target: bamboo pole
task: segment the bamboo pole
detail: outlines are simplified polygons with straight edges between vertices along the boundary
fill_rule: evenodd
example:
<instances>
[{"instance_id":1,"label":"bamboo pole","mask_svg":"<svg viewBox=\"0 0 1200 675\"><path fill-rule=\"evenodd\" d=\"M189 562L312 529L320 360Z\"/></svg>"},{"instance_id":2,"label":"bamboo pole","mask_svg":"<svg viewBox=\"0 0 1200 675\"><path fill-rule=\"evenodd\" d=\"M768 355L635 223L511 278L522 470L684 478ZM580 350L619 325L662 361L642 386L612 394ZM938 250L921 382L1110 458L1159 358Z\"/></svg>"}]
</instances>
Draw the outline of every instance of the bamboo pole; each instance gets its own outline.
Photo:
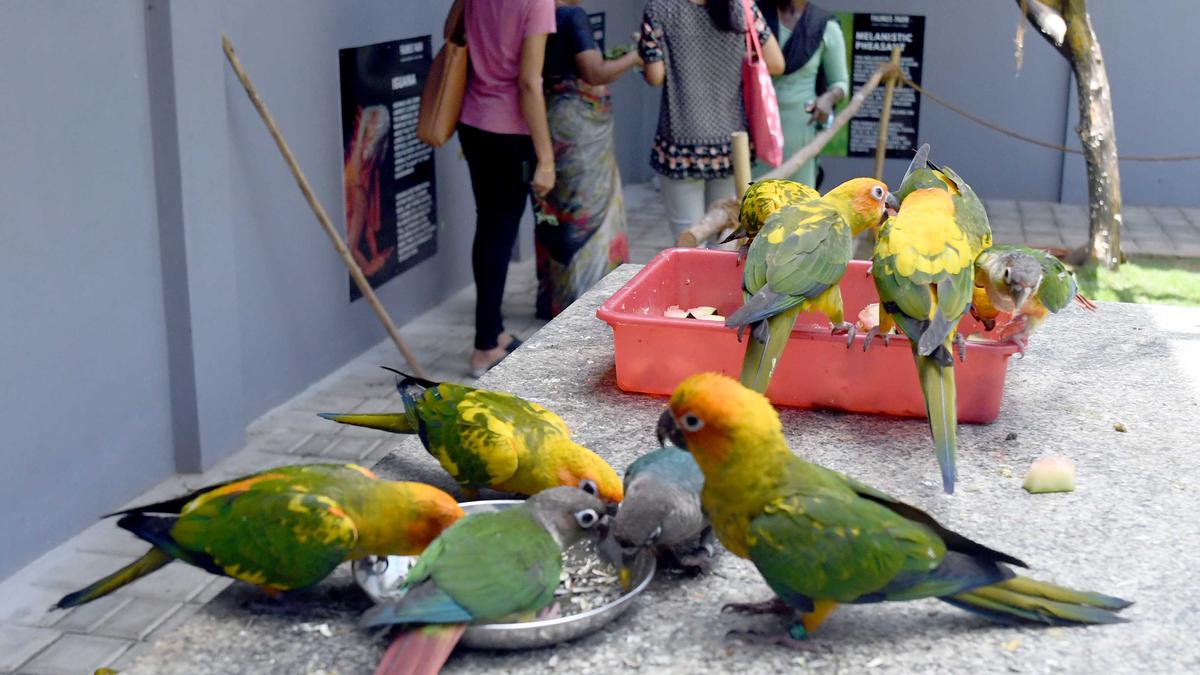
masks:
<instances>
[{"instance_id":1,"label":"bamboo pole","mask_svg":"<svg viewBox=\"0 0 1200 675\"><path fill-rule=\"evenodd\" d=\"M385 330L404 358L415 375L424 378L429 377L406 345L386 310L382 305L327 214L315 195L282 134L250 80L238 57L228 36L223 33L222 44L226 56L252 103L262 118L285 160L297 184L348 270L353 280L374 311Z\"/></svg>"},{"instance_id":2,"label":"bamboo pole","mask_svg":"<svg viewBox=\"0 0 1200 675\"><path fill-rule=\"evenodd\" d=\"M814 137L810 142L787 159L778 167L763 175L761 179L787 179L804 164L818 155L831 138L856 115L872 92L877 88L885 76L891 77L899 74L898 67L891 63L880 63L866 83L854 94L845 108L835 116L833 123ZM737 226L738 203L732 200L722 200L711 206L708 212L680 236L676 245L680 247L695 247L699 241L703 241L727 228ZM738 197L745 191L743 186ZM737 175L735 162L735 182Z\"/></svg>"},{"instance_id":3,"label":"bamboo pole","mask_svg":"<svg viewBox=\"0 0 1200 675\"><path fill-rule=\"evenodd\" d=\"M894 91L898 77L891 75L886 83L878 130L874 169L874 179L882 180L887 147L888 130ZM898 75L899 72L901 46L892 47L890 62Z\"/></svg>"},{"instance_id":4,"label":"bamboo pole","mask_svg":"<svg viewBox=\"0 0 1200 675\"><path fill-rule=\"evenodd\" d=\"M744 131L736 131L731 134L732 158L736 197L739 203L752 180L749 141L749 134Z\"/></svg>"}]
</instances>

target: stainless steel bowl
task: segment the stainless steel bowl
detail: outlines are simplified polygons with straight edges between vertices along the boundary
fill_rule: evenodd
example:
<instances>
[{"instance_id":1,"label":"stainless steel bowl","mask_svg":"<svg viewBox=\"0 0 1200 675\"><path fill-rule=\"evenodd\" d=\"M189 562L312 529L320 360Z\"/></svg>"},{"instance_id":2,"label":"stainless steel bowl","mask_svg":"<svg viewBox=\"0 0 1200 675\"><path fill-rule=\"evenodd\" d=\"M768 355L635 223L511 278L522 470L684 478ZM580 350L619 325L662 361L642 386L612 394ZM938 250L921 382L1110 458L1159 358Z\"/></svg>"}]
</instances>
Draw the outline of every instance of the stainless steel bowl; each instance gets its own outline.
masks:
<instances>
[{"instance_id":1,"label":"stainless steel bowl","mask_svg":"<svg viewBox=\"0 0 1200 675\"><path fill-rule=\"evenodd\" d=\"M473 624L464 633L459 643L472 648L483 649L507 650L544 647L585 636L599 629L619 616L629 608L634 598L644 590L652 580L656 569L656 558L648 552L643 552L631 566L632 580L630 589L610 603L577 614L527 622L507 623ZM354 579L373 600L380 602L400 597L404 594L400 587L406 575L418 558L414 556L388 556L386 560L373 557L366 558L353 562ZM522 502L518 500L492 500L461 503L461 507L468 514L501 510Z\"/></svg>"}]
</instances>

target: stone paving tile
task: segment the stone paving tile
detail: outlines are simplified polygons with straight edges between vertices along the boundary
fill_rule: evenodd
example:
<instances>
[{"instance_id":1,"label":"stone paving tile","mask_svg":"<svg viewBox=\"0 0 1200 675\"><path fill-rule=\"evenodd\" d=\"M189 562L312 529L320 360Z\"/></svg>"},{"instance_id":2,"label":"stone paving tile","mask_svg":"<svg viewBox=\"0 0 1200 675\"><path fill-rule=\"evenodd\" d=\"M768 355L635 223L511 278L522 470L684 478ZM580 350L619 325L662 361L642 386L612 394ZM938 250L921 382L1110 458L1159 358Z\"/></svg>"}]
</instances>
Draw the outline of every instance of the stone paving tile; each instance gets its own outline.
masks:
<instances>
[{"instance_id":1,"label":"stone paving tile","mask_svg":"<svg viewBox=\"0 0 1200 675\"><path fill-rule=\"evenodd\" d=\"M67 632L88 633L111 616L134 601L132 598L111 595L93 601L73 609L63 614L63 618L54 624L55 629Z\"/></svg>"},{"instance_id":2,"label":"stone paving tile","mask_svg":"<svg viewBox=\"0 0 1200 675\"><path fill-rule=\"evenodd\" d=\"M20 668L20 672L32 675L77 675L81 673L90 672L116 659L132 645L132 641L108 637L77 634L64 634L56 641L44 649Z\"/></svg>"},{"instance_id":3,"label":"stone paving tile","mask_svg":"<svg viewBox=\"0 0 1200 675\"><path fill-rule=\"evenodd\" d=\"M1183 207L1181 210L1190 223L1196 227L1200 227L1200 207Z\"/></svg>"},{"instance_id":4,"label":"stone paving tile","mask_svg":"<svg viewBox=\"0 0 1200 675\"><path fill-rule=\"evenodd\" d=\"M335 441L335 435L337 430L332 427L338 423L326 420L322 420L328 433L319 434L315 434L306 441L293 449L290 455L314 456L318 456L324 453Z\"/></svg>"},{"instance_id":5,"label":"stone paving tile","mask_svg":"<svg viewBox=\"0 0 1200 675\"><path fill-rule=\"evenodd\" d=\"M183 606L183 603L145 598L133 598L130 603L92 629L89 633L102 636L135 640L142 640Z\"/></svg>"},{"instance_id":6,"label":"stone paving tile","mask_svg":"<svg viewBox=\"0 0 1200 675\"><path fill-rule=\"evenodd\" d=\"M210 575L211 579L210 583L201 590L190 602L202 606L210 601L218 595L229 586L233 584L235 580L225 577Z\"/></svg>"},{"instance_id":7,"label":"stone paving tile","mask_svg":"<svg viewBox=\"0 0 1200 675\"><path fill-rule=\"evenodd\" d=\"M60 614L49 609L61 598L65 591L32 584L24 574L22 577L5 583L0 608L0 624L16 624L39 627L49 627L62 618Z\"/></svg>"},{"instance_id":8,"label":"stone paving tile","mask_svg":"<svg viewBox=\"0 0 1200 675\"><path fill-rule=\"evenodd\" d=\"M378 430L375 438L345 438L334 443L320 456L323 460L335 460L358 461L372 452L379 445Z\"/></svg>"},{"instance_id":9,"label":"stone paving tile","mask_svg":"<svg viewBox=\"0 0 1200 675\"><path fill-rule=\"evenodd\" d=\"M10 672L16 670L29 659L60 637L61 633L56 630L7 624L0 624L0 672Z\"/></svg>"},{"instance_id":10,"label":"stone paving tile","mask_svg":"<svg viewBox=\"0 0 1200 675\"><path fill-rule=\"evenodd\" d=\"M119 557L130 558L142 555L146 548L146 543L127 531L120 528L116 525L116 519L105 519L89 527L72 540L73 548L78 551Z\"/></svg>"},{"instance_id":11,"label":"stone paving tile","mask_svg":"<svg viewBox=\"0 0 1200 675\"><path fill-rule=\"evenodd\" d=\"M134 556L118 556L80 551L63 550L39 568L33 584L49 588L73 590L86 586L102 576L118 569L132 561Z\"/></svg>"},{"instance_id":12,"label":"stone paving tile","mask_svg":"<svg viewBox=\"0 0 1200 675\"><path fill-rule=\"evenodd\" d=\"M182 602L190 600L199 594L209 582L213 575L198 568L179 562L175 562L133 583L118 590L114 593L121 596Z\"/></svg>"}]
</instances>

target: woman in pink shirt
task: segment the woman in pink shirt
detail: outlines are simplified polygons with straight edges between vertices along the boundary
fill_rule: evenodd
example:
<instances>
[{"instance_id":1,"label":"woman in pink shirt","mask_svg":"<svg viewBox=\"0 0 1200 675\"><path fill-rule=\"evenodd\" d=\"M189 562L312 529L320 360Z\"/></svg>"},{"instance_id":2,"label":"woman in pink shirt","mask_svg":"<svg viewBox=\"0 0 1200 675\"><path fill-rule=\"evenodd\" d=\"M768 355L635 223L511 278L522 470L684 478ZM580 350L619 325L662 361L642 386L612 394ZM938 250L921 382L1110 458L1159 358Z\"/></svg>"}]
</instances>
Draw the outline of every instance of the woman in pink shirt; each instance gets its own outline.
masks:
<instances>
[{"instance_id":1,"label":"woman in pink shirt","mask_svg":"<svg viewBox=\"0 0 1200 675\"><path fill-rule=\"evenodd\" d=\"M504 330L501 307L508 266L529 191L541 197L553 187L555 179L554 152L548 127L542 84L542 72L547 35L555 31L555 0L455 0L445 26L449 35L459 13L464 12L470 71L458 128L461 146L468 164L477 213L472 262L477 291L475 348L470 360L471 374L477 377L517 347L521 342Z\"/></svg>"}]
</instances>

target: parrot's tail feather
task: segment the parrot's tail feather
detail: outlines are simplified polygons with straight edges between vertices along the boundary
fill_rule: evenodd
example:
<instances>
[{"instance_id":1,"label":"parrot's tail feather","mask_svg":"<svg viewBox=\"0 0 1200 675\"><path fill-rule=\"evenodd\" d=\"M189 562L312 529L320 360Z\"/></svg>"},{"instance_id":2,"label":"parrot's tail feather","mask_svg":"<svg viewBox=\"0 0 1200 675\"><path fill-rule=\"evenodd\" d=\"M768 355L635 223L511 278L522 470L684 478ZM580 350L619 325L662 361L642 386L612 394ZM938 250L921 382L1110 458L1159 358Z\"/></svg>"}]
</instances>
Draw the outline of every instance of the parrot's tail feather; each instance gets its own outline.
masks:
<instances>
[{"instance_id":1,"label":"parrot's tail feather","mask_svg":"<svg viewBox=\"0 0 1200 675\"><path fill-rule=\"evenodd\" d=\"M1061 626L1073 625L1122 623L1128 620L1116 614L1133 603L1117 598L1095 593L1077 591L1021 577L1016 577L1006 581L941 599L960 608L987 616L996 620L1009 622L1020 620Z\"/></svg>"},{"instance_id":2,"label":"parrot's tail feather","mask_svg":"<svg viewBox=\"0 0 1200 675\"><path fill-rule=\"evenodd\" d=\"M130 564L82 589L66 595L53 606L58 609L65 609L81 605L102 597L132 582L157 570L173 560L168 554L157 548L151 548L147 553Z\"/></svg>"},{"instance_id":3,"label":"parrot's tail feather","mask_svg":"<svg viewBox=\"0 0 1200 675\"><path fill-rule=\"evenodd\" d=\"M425 388L431 388L436 387L441 383L408 374L396 369L386 366L379 366L382 368L399 376L397 383L397 388L414 384L418 385Z\"/></svg>"},{"instance_id":4,"label":"parrot's tail feather","mask_svg":"<svg viewBox=\"0 0 1200 675\"><path fill-rule=\"evenodd\" d=\"M320 417L344 424L382 430L399 434L413 434L418 432L405 413L352 414L332 413L317 413Z\"/></svg>"},{"instance_id":5,"label":"parrot's tail feather","mask_svg":"<svg viewBox=\"0 0 1200 675\"><path fill-rule=\"evenodd\" d=\"M765 321L765 332L756 327L747 345L740 378L741 383L757 392L765 394L782 353L785 348L801 308L796 306Z\"/></svg>"},{"instance_id":6,"label":"parrot's tail feather","mask_svg":"<svg viewBox=\"0 0 1200 675\"><path fill-rule=\"evenodd\" d=\"M1076 294L1073 299L1074 299L1075 303L1085 310L1090 311L1096 311L1097 307L1095 303L1081 294Z\"/></svg>"},{"instance_id":7,"label":"parrot's tail feather","mask_svg":"<svg viewBox=\"0 0 1200 675\"><path fill-rule=\"evenodd\" d=\"M437 675L450 655L466 629L466 624L428 626L404 632L397 636L386 651L375 671L375 675Z\"/></svg>"},{"instance_id":8,"label":"parrot's tail feather","mask_svg":"<svg viewBox=\"0 0 1200 675\"><path fill-rule=\"evenodd\" d=\"M941 472L945 492L952 494L957 476L956 467L956 426L957 422L955 377L954 368L941 366L935 358L916 354L916 359L918 374L926 405L927 414L934 441L936 453Z\"/></svg>"}]
</instances>

